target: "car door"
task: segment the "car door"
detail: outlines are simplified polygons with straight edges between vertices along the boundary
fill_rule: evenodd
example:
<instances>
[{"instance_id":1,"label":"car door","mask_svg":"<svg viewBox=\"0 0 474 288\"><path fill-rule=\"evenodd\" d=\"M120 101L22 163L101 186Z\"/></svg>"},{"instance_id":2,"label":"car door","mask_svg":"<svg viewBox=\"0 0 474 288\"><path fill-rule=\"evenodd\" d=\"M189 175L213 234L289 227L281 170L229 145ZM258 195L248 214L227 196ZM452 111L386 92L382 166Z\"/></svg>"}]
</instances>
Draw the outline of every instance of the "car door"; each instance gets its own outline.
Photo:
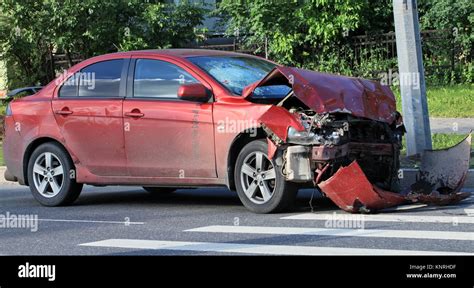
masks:
<instances>
[{"instance_id":1,"label":"car door","mask_svg":"<svg viewBox=\"0 0 474 288\"><path fill-rule=\"evenodd\" d=\"M127 175L124 145L124 135L122 111L126 90L126 77L130 59L113 59L92 64L84 68L65 81L57 90L52 105L56 120L61 130L66 145L77 157L82 165L86 167L91 173L101 176L123 176Z\"/></svg>"},{"instance_id":2,"label":"car door","mask_svg":"<svg viewBox=\"0 0 474 288\"><path fill-rule=\"evenodd\" d=\"M179 100L177 96L178 87L183 84L200 82L210 88L198 75L175 62L158 58L132 57L128 86L128 95L124 102L125 148L130 176L141 177L194 178L216 178L213 119L212 114L213 104Z\"/></svg>"}]
</instances>

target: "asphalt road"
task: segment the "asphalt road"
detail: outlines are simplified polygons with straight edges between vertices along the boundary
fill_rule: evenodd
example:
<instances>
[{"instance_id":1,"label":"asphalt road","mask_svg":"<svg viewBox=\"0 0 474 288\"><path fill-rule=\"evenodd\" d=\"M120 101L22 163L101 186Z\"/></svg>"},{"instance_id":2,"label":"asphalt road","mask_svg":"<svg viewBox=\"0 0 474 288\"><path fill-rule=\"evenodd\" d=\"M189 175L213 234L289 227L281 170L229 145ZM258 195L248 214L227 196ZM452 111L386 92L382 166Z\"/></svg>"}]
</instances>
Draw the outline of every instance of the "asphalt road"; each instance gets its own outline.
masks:
<instances>
[{"instance_id":1,"label":"asphalt road","mask_svg":"<svg viewBox=\"0 0 474 288\"><path fill-rule=\"evenodd\" d=\"M28 188L14 185L0 185L0 217L28 215L37 216L38 221L23 228L15 228L12 221L0 228L0 255L223 255L230 254L243 255L252 254L337 255L342 254L356 255L403 254L474 253L474 197L470 198L455 206L434 208L424 207L402 210L392 210L382 214L344 218L350 215L341 211L326 199L316 198L312 200L313 214L310 207L312 190L300 191L297 210L288 214L257 215L247 211L240 203L236 195L224 189L209 189L179 190L173 194L160 197L152 196L138 187L86 187L75 205L68 207L52 208L42 207L33 199Z\"/></svg>"}]
</instances>

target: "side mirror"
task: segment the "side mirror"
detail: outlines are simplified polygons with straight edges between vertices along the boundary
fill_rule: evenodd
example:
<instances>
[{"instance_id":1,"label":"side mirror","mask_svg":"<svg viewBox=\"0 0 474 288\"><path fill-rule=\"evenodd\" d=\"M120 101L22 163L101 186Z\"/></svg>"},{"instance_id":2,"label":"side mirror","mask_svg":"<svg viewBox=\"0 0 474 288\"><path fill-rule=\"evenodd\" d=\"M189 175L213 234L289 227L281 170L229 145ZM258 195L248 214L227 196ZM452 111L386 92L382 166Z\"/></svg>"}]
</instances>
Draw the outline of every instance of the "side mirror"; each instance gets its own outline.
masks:
<instances>
[{"instance_id":1,"label":"side mirror","mask_svg":"<svg viewBox=\"0 0 474 288\"><path fill-rule=\"evenodd\" d=\"M202 102L206 102L208 101L210 97L210 93L207 88L203 85L199 83L192 83L194 84L189 84L181 85L178 90L178 98L182 100L195 101Z\"/></svg>"}]
</instances>

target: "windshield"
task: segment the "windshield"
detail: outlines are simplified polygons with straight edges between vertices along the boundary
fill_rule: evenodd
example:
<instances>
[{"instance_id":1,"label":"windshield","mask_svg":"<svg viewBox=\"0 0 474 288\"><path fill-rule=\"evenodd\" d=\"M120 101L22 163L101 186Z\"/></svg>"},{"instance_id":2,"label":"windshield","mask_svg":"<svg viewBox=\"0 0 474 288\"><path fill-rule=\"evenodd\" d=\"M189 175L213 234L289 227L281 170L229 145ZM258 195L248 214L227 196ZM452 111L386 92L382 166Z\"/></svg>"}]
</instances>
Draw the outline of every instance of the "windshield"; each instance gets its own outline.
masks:
<instances>
[{"instance_id":1,"label":"windshield","mask_svg":"<svg viewBox=\"0 0 474 288\"><path fill-rule=\"evenodd\" d=\"M245 87L264 78L276 65L265 60L251 57L239 56L201 56L197 57L190 57L187 59L198 66L233 93L238 95L242 95L242 92ZM291 89L288 86L280 85L260 87L254 91L254 97L265 98L281 98L287 95Z\"/></svg>"}]
</instances>

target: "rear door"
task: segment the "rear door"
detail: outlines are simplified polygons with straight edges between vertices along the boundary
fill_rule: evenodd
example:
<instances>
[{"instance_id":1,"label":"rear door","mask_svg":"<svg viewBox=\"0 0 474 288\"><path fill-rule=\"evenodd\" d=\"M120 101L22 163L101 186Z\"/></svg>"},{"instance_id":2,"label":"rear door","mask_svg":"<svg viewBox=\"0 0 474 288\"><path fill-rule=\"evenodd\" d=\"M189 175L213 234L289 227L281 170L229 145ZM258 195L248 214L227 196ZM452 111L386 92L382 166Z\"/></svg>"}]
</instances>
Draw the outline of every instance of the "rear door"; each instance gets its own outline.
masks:
<instances>
[{"instance_id":1,"label":"rear door","mask_svg":"<svg viewBox=\"0 0 474 288\"><path fill-rule=\"evenodd\" d=\"M122 115L123 102L126 92L126 75L130 59L119 58L91 64L72 76L57 89L52 105L56 120L60 128L67 146L78 158L81 163L95 175L104 176L123 176L127 174L124 144L123 120Z\"/></svg>"},{"instance_id":2,"label":"rear door","mask_svg":"<svg viewBox=\"0 0 474 288\"><path fill-rule=\"evenodd\" d=\"M177 93L179 86L183 84L199 82L210 88L199 76L182 65L172 60L148 56L146 57L132 57L131 67L129 75L128 96L124 102L125 148L130 176L143 177L154 177L179 178L184 180L190 178L216 178L213 119L212 114L213 104L178 100Z\"/></svg>"}]
</instances>

